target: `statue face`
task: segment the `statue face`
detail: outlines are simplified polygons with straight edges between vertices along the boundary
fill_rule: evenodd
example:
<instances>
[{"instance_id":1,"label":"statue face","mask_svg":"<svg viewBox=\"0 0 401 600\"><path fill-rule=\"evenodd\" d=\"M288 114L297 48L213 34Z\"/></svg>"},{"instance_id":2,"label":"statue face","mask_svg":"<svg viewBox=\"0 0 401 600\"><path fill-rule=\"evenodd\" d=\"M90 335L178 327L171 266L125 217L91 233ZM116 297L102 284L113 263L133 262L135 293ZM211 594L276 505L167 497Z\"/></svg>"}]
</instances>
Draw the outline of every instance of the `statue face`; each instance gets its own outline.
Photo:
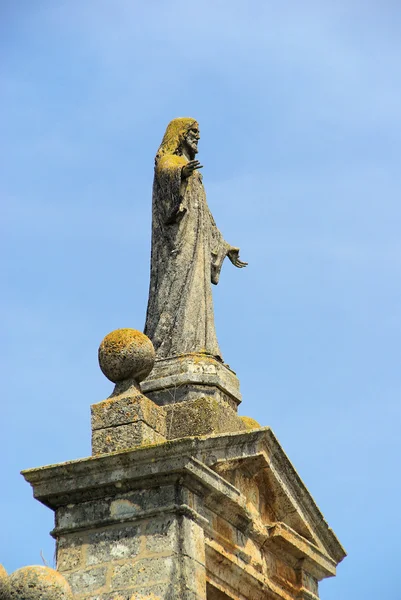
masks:
<instances>
[{"instance_id":1,"label":"statue face","mask_svg":"<svg viewBox=\"0 0 401 600\"><path fill-rule=\"evenodd\" d=\"M198 152L198 141L200 138L200 134L197 125L193 125L188 131L184 139L184 145L190 157L193 158Z\"/></svg>"}]
</instances>

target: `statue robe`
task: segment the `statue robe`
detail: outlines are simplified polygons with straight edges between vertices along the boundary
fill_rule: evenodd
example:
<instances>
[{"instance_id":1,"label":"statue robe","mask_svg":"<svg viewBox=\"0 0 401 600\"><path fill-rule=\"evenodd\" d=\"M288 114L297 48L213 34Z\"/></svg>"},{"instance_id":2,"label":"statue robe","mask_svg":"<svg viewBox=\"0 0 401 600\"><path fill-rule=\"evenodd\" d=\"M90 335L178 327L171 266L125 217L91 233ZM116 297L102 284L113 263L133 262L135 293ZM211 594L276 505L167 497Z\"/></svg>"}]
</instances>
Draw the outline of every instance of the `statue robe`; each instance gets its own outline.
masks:
<instances>
[{"instance_id":1,"label":"statue robe","mask_svg":"<svg viewBox=\"0 0 401 600\"><path fill-rule=\"evenodd\" d=\"M149 297L145 329L145 333L153 342L158 359L193 352L205 353L221 358L215 330L211 283L217 284L222 264L230 246L223 238L215 223L207 204L201 173L195 171L187 180L181 181L181 169L187 162L184 157L170 154L161 157L156 166L153 186L151 271Z\"/></svg>"}]
</instances>

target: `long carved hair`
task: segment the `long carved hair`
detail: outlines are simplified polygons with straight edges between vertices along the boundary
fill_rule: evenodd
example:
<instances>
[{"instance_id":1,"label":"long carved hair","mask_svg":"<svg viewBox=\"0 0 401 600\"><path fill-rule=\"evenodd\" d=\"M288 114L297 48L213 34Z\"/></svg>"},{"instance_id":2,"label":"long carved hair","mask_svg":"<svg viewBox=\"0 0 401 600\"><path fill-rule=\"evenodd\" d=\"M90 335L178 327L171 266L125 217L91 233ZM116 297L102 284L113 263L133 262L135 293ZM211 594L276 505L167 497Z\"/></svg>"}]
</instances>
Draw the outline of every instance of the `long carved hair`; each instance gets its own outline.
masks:
<instances>
[{"instance_id":1,"label":"long carved hair","mask_svg":"<svg viewBox=\"0 0 401 600\"><path fill-rule=\"evenodd\" d=\"M175 118L168 125L160 146L155 157L155 166L161 157L167 154L171 154L180 155L182 152L182 144L187 133L191 128L198 125L197 121L191 118Z\"/></svg>"}]
</instances>

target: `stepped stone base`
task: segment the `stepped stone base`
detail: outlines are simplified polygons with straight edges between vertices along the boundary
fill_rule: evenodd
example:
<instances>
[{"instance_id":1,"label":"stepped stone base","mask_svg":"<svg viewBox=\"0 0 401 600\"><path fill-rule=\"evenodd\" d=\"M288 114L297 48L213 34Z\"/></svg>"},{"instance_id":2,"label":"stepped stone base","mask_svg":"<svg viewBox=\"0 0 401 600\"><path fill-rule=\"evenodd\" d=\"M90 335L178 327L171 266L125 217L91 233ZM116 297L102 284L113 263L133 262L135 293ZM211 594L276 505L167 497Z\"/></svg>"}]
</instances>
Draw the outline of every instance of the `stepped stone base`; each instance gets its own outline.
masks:
<instances>
[{"instance_id":1,"label":"stepped stone base","mask_svg":"<svg viewBox=\"0 0 401 600\"><path fill-rule=\"evenodd\" d=\"M55 528L52 533L57 540L57 569L68 581L77 600L318 600L318 581L335 574L336 565L346 556L344 551L269 428L249 432L181 439L23 472L25 479L31 483L37 499L55 511Z\"/></svg>"},{"instance_id":2,"label":"stepped stone base","mask_svg":"<svg viewBox=\"0 0 401 600\"><path fill-rule=\"evenodd\" d=\"M164 442L168 439L173 439L217 433L246 431L247 427L244 421L230 405L213 397L206 396L185 402L169 404L160 407L136 389L131 387L125 392L111 397L91 406L92 436L92 454L96 455L126 450L140 446Z\"/></svg>"},{"instance_id":3,"label":"stepped stone base","mask_svg":"<svg viewBox=\"0 0 401 600\"><path fill-rule=\"evenodd\" d=\"M239 381L236 375L229 367L210 355L198 353L191 353L182 355L156 360L152 372L141 384L141 391L159 405L164 405L197 399L203 396L211 397L230 405L232 409L236 410L241 401L241 395L239 389Z\"/></svg>"}]
</instances>

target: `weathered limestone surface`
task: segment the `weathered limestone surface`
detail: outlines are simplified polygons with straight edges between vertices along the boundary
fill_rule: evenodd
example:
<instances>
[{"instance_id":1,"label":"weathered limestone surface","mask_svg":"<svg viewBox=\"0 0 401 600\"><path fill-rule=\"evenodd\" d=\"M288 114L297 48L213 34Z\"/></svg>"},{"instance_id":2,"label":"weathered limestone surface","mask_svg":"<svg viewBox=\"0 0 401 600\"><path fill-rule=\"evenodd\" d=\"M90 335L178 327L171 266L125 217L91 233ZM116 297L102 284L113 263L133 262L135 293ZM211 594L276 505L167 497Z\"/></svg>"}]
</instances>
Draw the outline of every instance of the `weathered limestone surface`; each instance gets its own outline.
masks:
<instances>
[{"instance_id":1,"label":"weathered limestone surface","mask_svg":"<svg viewBox=\"0 0 401 600\"><path fill-rule=\"evenodd\" d=\"M126 328L112 331L101 342L98 352L99 366L106 377L115 383L134 378L138 382L145 378L149 374L153 367L155 356L155 352L152 344L148 337L141 332L133 329Z\"/></svg>"},{"instance_id":2,"label":"weathered limestone surface","mask_svg":"<svg viewBox=\"0 0 401 600\"><path fill-rule=\"evenodd\" d=\"M195 353L157 361L150 378L142 382L141 387L152 399L141 393L139 382L154 363L154 354L150 340L135 330L123 329L108 334L103 341L99 350L103 370L116 384L113 392L109 398L92 406L92 453L96 455L125 450L139 446L160 443L169 439L198 435L246 430L246 423L237 415L237 407L240 400L238 380L234 372L213 357Z\"/></svg>"},{"instance_id":3,"label":"weathered limestone surface","mask_svg":"<svg viewBox=\"0 0 401 600\"><path fill-rule=\"evenodd\" d=\"M10 596L10 584L8 574L4 567L0 563L0 600L9 600Z\"/></svg>"},{"instance_id":4,"label":"weathered limestone surface","mask_svg":"<svg viewBox=\"0 0 401 600\"><path fill-rule=\"evenodd\" d=\"M56 512L57 566L70 584L77 600L101 600L141 598L208 600L236 599L315 600L318 596L318 580L335 574L335 567L346 555L269 428L239 433L182 439L24 472L25 478L32 484L36 498Z\"/></svg>"},{"instance_id":5,"label":"weathered limestone surface","mask_svg":"<svg viewBox=\"0 0 401 600\"><path fill-rule=\"evenodd\" d=\"M166 440L166 418L163 409L142 394L139 387L139 382L146 377L153 368L155 356L154 348L150 340L141 332L131 329L118 329L108 334L100 345L98 354L100 367L105 375L116 384L113 392L109 398L91 406L92 444L92 451L94 455L124 450L141 445L159 443Z\"/></svg>"},{"instance_id":6,"label":"weathered limestone surface","mask_svg":"<svg viewBox=\"0 0 401 600\"><path fill-rule=\"evenodd\" d=\"M215 397L204 396L199 398L189 401L165 405L163 408L166 416L166 430L168 439L175 439L190 436L197 436L225 432L238 432L246 429L246 426L235 410L229 405L224 402L216 400Z\"/></svg>"},{"instance_id":7,"label":"weathered limestone surface","mask_svg":"<svg viewBox=\"0 0 401 600\"><path fill-rule=\"evenodd\" d=\"M255 420L236 414L241 398L237 375L222 361L214 326L211 283L218 284L222 264L226 257L239 269L247 265L239 259L239 249L224 242L207 205L197 154L199 127L194 119L176 119L169 124L156 158L153 194L151 279L145 331L150 338L135 329L119 329L108 334L99 346L99 364L104 374L116 385L109 398L92 406L92 457L23 472L25 479L32 484L35 498L54 510L58 573L40 566L21 569L9 577L0 567L0 600L175 600L318 600L318 581L335 574L337 564L346 556L344 551L269 428L260 428Z\"/></svg>"},{"instance_id":8,"label":"weathered limestone surface","mask_svg":"<svg viewBox=\"0 0 401 600\"><path fill-rule=\"evenodd\" d=\"M96 455L123 450L179 438L225 432L234 432L246 430L247 424L230 405L213 397L204 396L193 400L159 406L136 390L132 389L123 394L111 397L101 402L91 406L92 418L92 453Z\"/></svg>"},{"instance_id":9,"label":"weathered limestone surface","mask_svg":"<svg viewBox=\"0 0 401 600\"><path fill-rule=\"evenodd\" d=\"M192 118L179 118L170 122L156 155L152 205L152 242L150 288L145 328L145 333L153 342L157 358L162 358L196 352L222 357L215 332L211 283L218 284L222 263L226 257L239 269L247 265L239 259L239 249L228 244L217 227L208 206L200 170L202 166L195 158L197 153L200 136L198 123Z\"/></svg>"},{"instance_id":10,"label":"weathered limestone surface","mask_svg":"<svg viewBox=\"0 0 401 600\"><path fill-rule=\"evenodd\" d=\"M129 505L136 500L135 494L114 500L109 506L111 511L115 511L114 523L107 526L101 526L88 532L82 532L69 534L67 529L59 539L57 557L58 568L69 580L72 588L78 598L95 593L94 597L107 598L107 594L119 592L128 597L151 593L160 598L193 598L202 597L202 591L206 585L203 531L198 525L184 514L173 514L171 510L167 518L163 514L145 518L138 510L134 516L129 517ZM87 522L87 514L83 513L80 517L76 512L77 523L85 526ZM119 523L118 514L124 519L134 518L134 523ZM95 513L97 506L96 501L92 506ZM163 506L162 498L156 507Z\"/></svg>"},{"instance_id":11,"label":"weathered limestone surface","mask_svg":"<svg viewBox=\"0 0 401 600\"><path fill-rule=\"evenodd\" d=\"M5 600L73 600L73 595L70 586L64 577L58 572L48 567L35 565L20 568L9 576L9 595Z\"/></svg>"},{"instance_id":12,"label":"weathered limestone surface","mask_svg":"<svg viewBox=\"0 0 401 600\"><path fill-rule=\"evenodd\" d=\"M201 353L193 352L179 356L156 360L154 367L150 374L141 384L141 391L159 405L163 405L195 399L205 395L226 403L236 410L241 400L241 395L239 389L239 381L234 372L226 365L212 356Z\"/></svg>"},{"instance_id":13,"label":"weathered limestone surface","mask_svg":"<svg viewBox=\"0 0 401 600\"><path fill-rule=\"evenodd\" d=\"M118 394L91 406L92 436L92 454L99 454L124 450L135 446L166 441L166 417L163 409L147 398L133 386L125 392Z\"/></svg>"}]
</instances>

